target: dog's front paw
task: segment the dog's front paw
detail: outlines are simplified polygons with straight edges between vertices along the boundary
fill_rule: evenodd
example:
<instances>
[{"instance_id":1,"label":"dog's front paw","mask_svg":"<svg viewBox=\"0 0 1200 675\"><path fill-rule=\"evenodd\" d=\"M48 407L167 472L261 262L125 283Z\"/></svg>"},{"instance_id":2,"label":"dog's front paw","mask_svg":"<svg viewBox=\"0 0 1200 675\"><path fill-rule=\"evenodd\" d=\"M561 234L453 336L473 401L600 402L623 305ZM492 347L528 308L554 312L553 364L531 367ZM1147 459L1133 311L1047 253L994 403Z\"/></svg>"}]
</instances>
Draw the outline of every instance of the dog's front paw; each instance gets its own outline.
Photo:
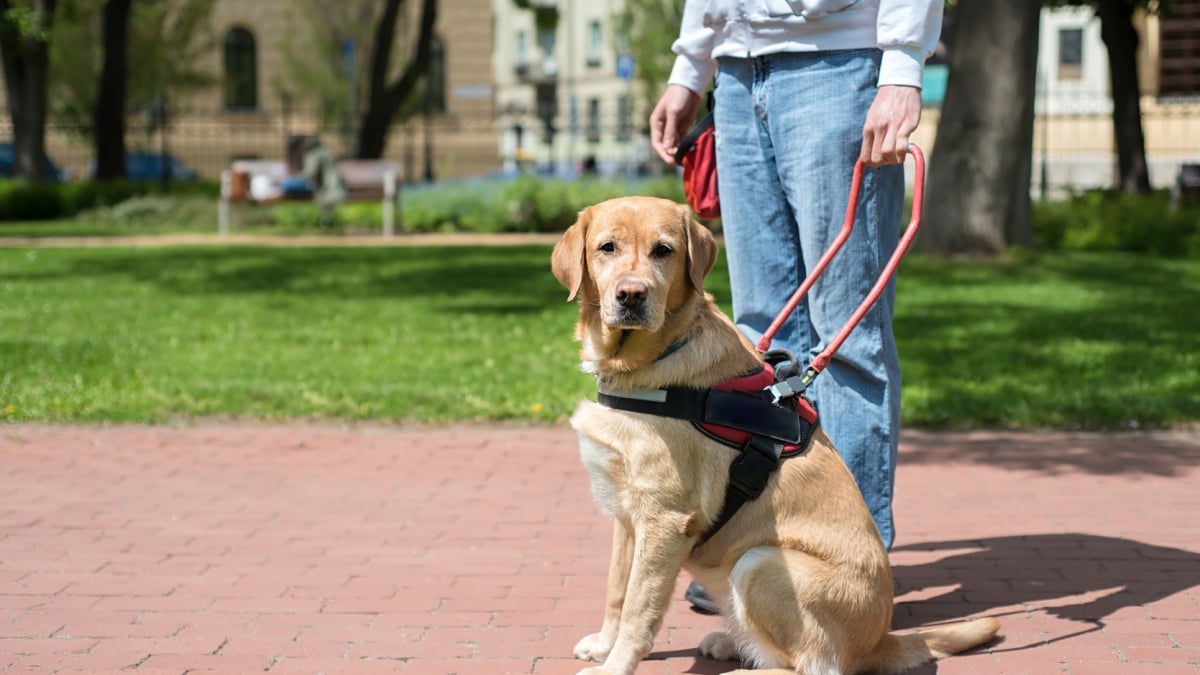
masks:
<instances>
[{"instance_id":1,"label":"dog's front paw","mask_svg":"<svg viewBox=\"0 0 1200 675\"><path fill-rule=\"evenodd\" d=\"M575 646L573 650L573 654L575 658L586 661L603 662L607 657L613 646L613 641L605 638L602 633L595 633L582 638Z\"/></svg>"},{"instance_id":2,"label":"dog's front paw","mask_svg":"<svg viewBox=\"0 0 1200 675\"><path fill-rule=\"evenodd\" d=\"M602 667L589 667L577 672L577 675L612 675L610 671Z\"/></svg>"},{"instance_id":3,"label":"dog's front paw","mask_svg":"<svg viewBox=\"0 0 1200 675\"><path fill-rule=\"evenodd\" d=\"M701 642L698 648L701 655L714 660L727 661L735 661L740 659L735 641L728 634L721 632L714 632L705 637Z\"/></svg>"}]
</instances>

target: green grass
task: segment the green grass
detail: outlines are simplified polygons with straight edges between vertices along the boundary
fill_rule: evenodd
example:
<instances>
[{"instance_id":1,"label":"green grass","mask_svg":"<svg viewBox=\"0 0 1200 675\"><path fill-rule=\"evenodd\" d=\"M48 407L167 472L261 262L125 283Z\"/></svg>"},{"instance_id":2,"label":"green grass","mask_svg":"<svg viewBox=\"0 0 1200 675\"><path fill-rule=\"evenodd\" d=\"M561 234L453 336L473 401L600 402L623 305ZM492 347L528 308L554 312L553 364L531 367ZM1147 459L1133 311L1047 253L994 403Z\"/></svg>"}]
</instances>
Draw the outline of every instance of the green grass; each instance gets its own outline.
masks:
<instances>
[{"instance_id":1,"label":"green grass","mask_svg":"<svg viewBox=\"0 0 1200 675\"><path fill-rule=\"evenodd\" d=\"M579 371L572 333L575 309L548 271L549 246L520 247L276 248L241 247L50 249L0 249L0 420L55 422L104 421L164 422L199 418L447 421L464 420L557 420L569 415L577 400L594 392L591 380ZM907 259L900 272L896 325L905 377L903 405L905 424L927 426L1117 428L1188 425L1200 419L1200 261L1170 261L1117 254L1023 255L992 263ZM723 262L709 279L709 288L722 302L729 297Z\"/></svg>"}]
</instances>

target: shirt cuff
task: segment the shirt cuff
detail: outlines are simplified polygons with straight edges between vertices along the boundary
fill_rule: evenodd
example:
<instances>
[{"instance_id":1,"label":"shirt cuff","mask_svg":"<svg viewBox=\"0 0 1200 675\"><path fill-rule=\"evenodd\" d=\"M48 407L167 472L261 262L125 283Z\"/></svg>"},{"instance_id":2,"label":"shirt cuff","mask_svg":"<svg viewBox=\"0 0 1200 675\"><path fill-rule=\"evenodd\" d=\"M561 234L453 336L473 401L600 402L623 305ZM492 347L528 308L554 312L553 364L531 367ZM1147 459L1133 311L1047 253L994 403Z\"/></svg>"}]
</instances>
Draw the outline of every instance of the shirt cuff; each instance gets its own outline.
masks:
<instances>
[{"instance_id":1,"label":"shirt cuff","mask_svg":"<svg viewBox=\"0 0 1200 675\"><path fill-rule=\"evenodd\" d=\"M878 86L892 85L911 86L920 89L922 85L922 81L925 56L923 51L919 48L914 49L898 47L890 47L883 50L878 81Z\"/></svg>"},{"instance_id":2,"label":"shirt cuff","mask_svg":"<svg viewBox=\"0 0 1200 675\"><path fill-rule=\"evenodd\" d=\"M676 58L667 83L683 86L694 92L699 96L703 96L716 72L716 62L712 60L702 60L683 55Z\"/></svg>"}]
</instances>

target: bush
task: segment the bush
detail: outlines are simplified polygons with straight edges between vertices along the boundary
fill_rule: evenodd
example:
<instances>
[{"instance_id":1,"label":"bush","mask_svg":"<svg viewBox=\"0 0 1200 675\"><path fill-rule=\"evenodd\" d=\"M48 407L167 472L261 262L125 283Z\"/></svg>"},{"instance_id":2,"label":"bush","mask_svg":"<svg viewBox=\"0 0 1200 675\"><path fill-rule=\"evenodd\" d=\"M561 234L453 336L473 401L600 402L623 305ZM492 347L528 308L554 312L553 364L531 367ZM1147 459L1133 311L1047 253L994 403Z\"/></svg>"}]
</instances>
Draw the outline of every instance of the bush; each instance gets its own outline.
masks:
<instances>
[{"instance_id":1,"label":"bush","mask_svg":"<svg viewBox=\"0 0 1200 675\"><path fill-rule=\"evenodd\" d=\"M1167 192L1158 192L1148 195L1136 195L1104 190L1083 192L1065 201L1035 203L1033 223L1035 238L1039 244L1053 249L1107 251L1122 251L1157 255L1165 257L1200 256L1200 208L1171 208Z\"/></svg>"},{"instance_id":2,"label":"bush","mask_svg":"<svg viewBox=\"0 0 1200 675\"><path fill-rule=\"evenodd\" d=\"M0 180L0 220L46 220L72 217L86 210L115 206L131 199L150 195L171 196L206 196L215 200L219 188L212 182L175 182L166 187L157 182L114 181L110 182L84 181L65 183L31 183L19 180Z\"/></svg>"},{"instance_id":3,"label":"bush","mask_svg":"<svg viewBox=\"0 0 1200 675\"><path fill-rule=\"evenodd\" d=\"M63 197L59 187L52 183L18 181L4 181L0 186L0 220L46 220L62 217L66 215Z\"/></svg>"}]
</instances>

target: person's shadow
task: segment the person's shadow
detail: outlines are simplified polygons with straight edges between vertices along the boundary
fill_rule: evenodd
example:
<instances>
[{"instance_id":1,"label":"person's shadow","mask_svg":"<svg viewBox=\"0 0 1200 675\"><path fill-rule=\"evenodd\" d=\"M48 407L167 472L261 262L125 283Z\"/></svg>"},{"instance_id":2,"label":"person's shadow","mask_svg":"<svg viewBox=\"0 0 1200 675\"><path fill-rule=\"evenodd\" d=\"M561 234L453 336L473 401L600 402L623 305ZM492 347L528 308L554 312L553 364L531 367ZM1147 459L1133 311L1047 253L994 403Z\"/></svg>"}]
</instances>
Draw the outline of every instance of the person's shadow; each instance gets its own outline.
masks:
<instances>
[{"instance_id":1,"label":"person's shadow","mask_svg":"<svg viewBox=\"0 0 1200 675\"><path fill-rule=\"evenodd\" d=\"M1149 617L1155 617L1154 603L1200 584L1200 554L1126 539L1086 534L1042 534L911 544L892 549L895 554L947 552L935 560L913 564L897 564L894 568L897 598L914 591L945 588L941 593L895 604L893 630L901 630L960 620L970 614L986 614L1004 620L1005 615L1024 615L1030 608L1077 623L1076 627L1040 637L1034 644L1003 638L991 648L997 651L1014 651L1037 647L1104 629L1106 619L1126 609L1139 608ZM931 664L911 673L936 673L936 665Z\"/></svg>"}]
</instances>

